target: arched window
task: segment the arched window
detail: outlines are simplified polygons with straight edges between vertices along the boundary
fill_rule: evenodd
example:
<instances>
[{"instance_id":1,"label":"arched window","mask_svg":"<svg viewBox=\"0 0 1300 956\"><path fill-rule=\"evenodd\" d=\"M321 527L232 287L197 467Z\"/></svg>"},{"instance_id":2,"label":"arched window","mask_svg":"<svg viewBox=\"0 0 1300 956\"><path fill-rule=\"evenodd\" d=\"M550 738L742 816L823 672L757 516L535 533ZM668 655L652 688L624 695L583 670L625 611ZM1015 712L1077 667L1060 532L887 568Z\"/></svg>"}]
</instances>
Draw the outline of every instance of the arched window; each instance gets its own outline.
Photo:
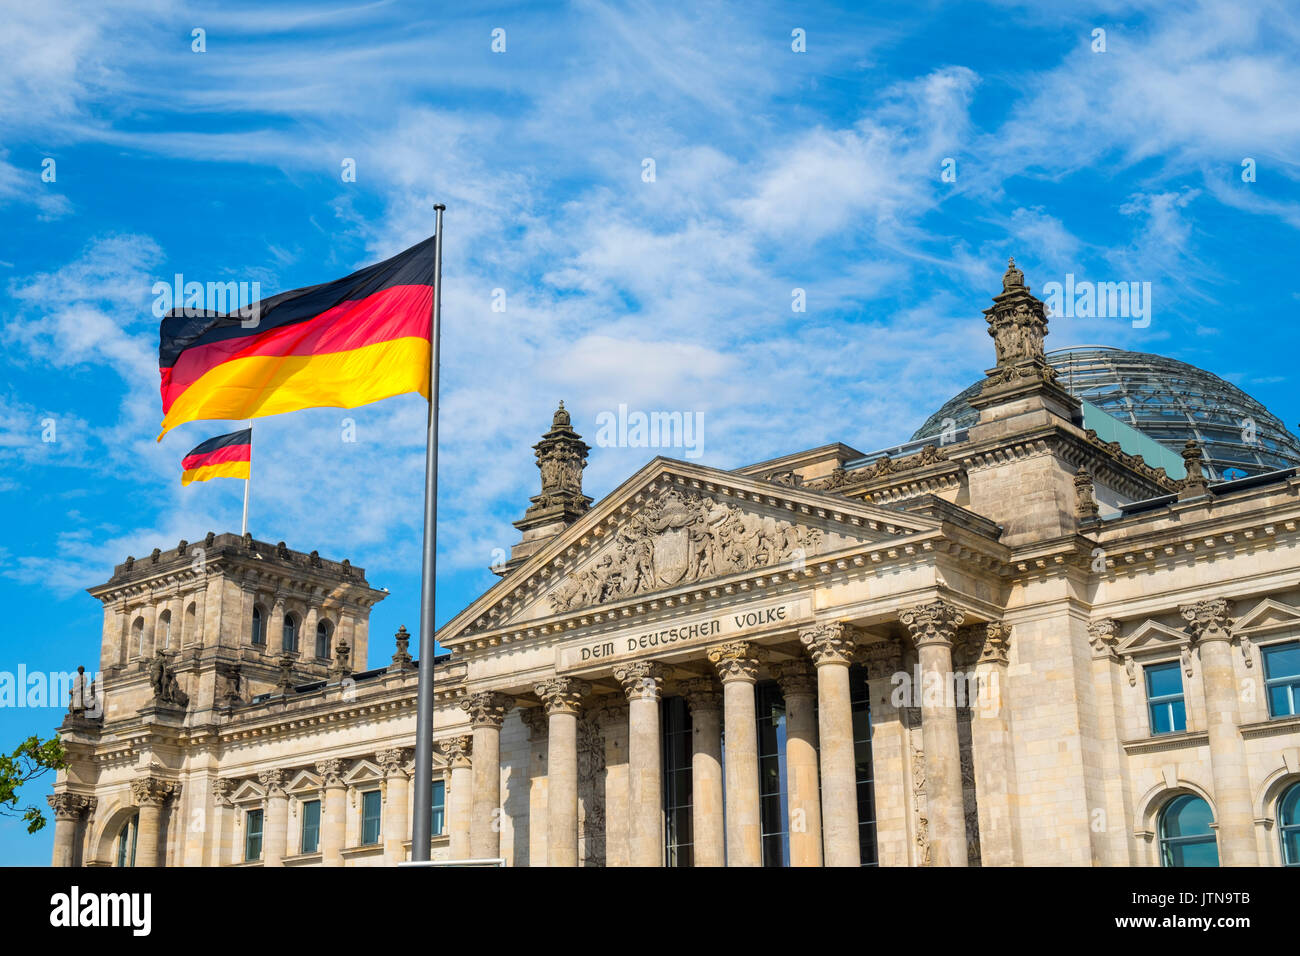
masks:
<instances>
[{"instance_id":1,"label":"arched window","mask_svg":"<svg viewBox=\"0 0 1300 956\"><path fill-rule=\"evenodd\" d=\"M135 649L136 657L143 658L145 653L144 644L144 620L142 616L136 618L132 625L131 636L131 646Z\"/></svg>"},{"instance_id":2,"label":"arched window","mask_svg":"<svg viewBox=\"0 0 1300 956\"><path fill-rule=\"evenodd\" d=\"M171 645L171 615L170 611L163 611L159 617L158 626L162 638L161 645L163 649L170 649Z\"/></svg>"},{"instance_id":3,"label":"arched window","mask_svg":"<svg viewBox=\"0 0 1300 956\"><path fill-rule=\"evenodd\" d=\"M1295 783L1281 797L1278 802L1278 822L1282 848L1283 866L1300 867L1300 783Z\"/></svg>"},{"instance_id":4,"label":"arched window","mask_svg":"<svg viewBox=\"0 0 1300 956\"><path fill-rule=\"evenodd\" d=\"M195 602L190 602L185 611L182 628L182 642L187 645L193 643L196 638L196 606Z\"/></svg>"},{"instance_id":5,"label":"arched window","mask_svg":"<svg viewBox=\"0 0 1300 956\"><path fill-rule=\"evenodd\" d=\"M265 618L262 609L256 603L253 608L252 617L252 643L263 647L266 643L266 637Z\"/></svg>"},{"instance_id":6,"label":"arched window","mask_svg":"<svg viewBox=\"0 0 1300 956\"><path fill-rule=\"evenodd\" d=\"M136 848L138 832L138 813L127 820L122 827L117 838L116 866L121 867L134 867L136 858Z\"/></svg>"},{"instance_id":7,"label":"arched window","mask_svg":"<svg viewBox=\"0 0 1300 956\"><path fill-rule=\"evenodd\" d=\"M283 621L282 642L282 652L297 652L299 620L294 613L290 612L285 614Z\"/></svg>"},{"instance_id":8,"label":"arched window","mask_svg":"<svg viewBox=\"0 0 1300 956\"><path fill-rule=\"evenodd\" d=\"M1211 825L1213 821L1211 809L1205 800L1192 794L1181 794L1169 802L1160 813L1160 840L1162 865L1169 867L1217 867L1219 863L1216 839Z\"/></svg>"},{"instance_id":9,"label":"arched window","mask_svg":"<svg viewBox=\"0 0 1300 956\"><path fill-rule=\"evenodd\" d=\"M316 632L316 643L315 654L318 659L328 659L330 656L330 648L331 626L327 620L322 619L318 621Z\"/></svg>"}]
</instances>

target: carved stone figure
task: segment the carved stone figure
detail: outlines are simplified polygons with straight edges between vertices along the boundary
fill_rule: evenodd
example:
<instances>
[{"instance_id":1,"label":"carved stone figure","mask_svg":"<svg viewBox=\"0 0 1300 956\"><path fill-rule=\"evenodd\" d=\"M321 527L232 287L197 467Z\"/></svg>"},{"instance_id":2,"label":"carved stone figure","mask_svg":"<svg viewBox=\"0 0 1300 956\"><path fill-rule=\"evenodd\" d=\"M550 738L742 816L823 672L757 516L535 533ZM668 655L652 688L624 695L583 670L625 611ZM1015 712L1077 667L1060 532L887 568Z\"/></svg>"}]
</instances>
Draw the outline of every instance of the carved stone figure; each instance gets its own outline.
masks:
<instances>
[{"instance_id":1,"label":"carved stone figure","mask_svg":"<svg viewBox=\"0 0 1300 956\"><path fill-rule=\"evenodd\" d=\"M554 611L567 611L616 600L714 576L761 567L772 567L815 551L821 540L821 530L801 527L774 517L748 512L701 495L670 489L629 520L614 536L613 546L590 566L565 580L549 597Z\"/></svg>"},{"instance_id":2,"label":"carved stone figure","mask_svg":"<svg viewBox=\"0 0 1300 956\"><path fill-rule=\"evenodd\" d=\"M994 298L994 305L984 313L989 326L989 333L995 340L998 367L1036 361L1045 363L1044 342L1048 323L1044 303L1031 295L1022 273L1011 258L1003 278L1003 292Z\"/></svg>"},{"instance_id":3,"label":"carved stone figure","mask_svg":"<svg viewBox=\"0 0 1300 956\"><path fill-rule=\"evenodd\" d=\"M182 690L164 651L159 649L150 663L149 678L155 703L175 706L183 709L187 707L189 702L188 695Z\"/></svg>"}]
</instances>

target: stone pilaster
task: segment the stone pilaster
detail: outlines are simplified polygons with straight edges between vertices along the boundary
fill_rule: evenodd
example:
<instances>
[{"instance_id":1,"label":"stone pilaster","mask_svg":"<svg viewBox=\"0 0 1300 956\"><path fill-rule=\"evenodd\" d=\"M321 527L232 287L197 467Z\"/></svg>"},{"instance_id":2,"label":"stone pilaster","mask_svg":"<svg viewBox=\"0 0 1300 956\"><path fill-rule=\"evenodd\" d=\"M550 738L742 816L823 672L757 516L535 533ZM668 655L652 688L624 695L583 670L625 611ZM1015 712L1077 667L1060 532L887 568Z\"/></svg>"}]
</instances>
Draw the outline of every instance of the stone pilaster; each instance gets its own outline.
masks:
<instances>
[{"instance_id":1,"label":"stone pilaster","mask_svg":"<svg viewBox=\"0 0 1300 956\"><path fill-rule=\"evenodd\" d=\"M266 810L264 819L263 864L268 867L278 867L283 865L283 858L287 854L288 842L288 796L285 789L286 777L285 771L277 769L258 773L259 780L265 791Z\"/></svg>"},{"instance_id":2,"label":"stone pilaster","mask_svg":"<svg viewBox=\"0 0 1300 956\"><path fill-rule=\"evenodd\" d=\"M477 692L460 704L468 712L473 730L473 792L470 831L470 852L473 859L497 859L501 857L500 835L501 795L500 734L505 715L514 702L506 695L495 691Z\"/></svg>"},{"instance_id":3,"label":"stone pilaster","mask_svg":"<svg viewBox=\"0 0 1300 956\"><path fill-rule=\"evenodd\" d=\"M1251 866L1259 863L1254 832L1250 784L1243 741L1238 727L1237 686L1232 660L1231 603L1222 599L1212 599L1181 607L1180 611L1199 649L1207 719L1207 733L1215 798L1220 859L1224 866Z\"/></svg>"},{"instance_id":4,"label":"stone pilaster","mask_svg":"<svg viewBox=\"0 0 1300 956\"><path fill-rule=\"evenodd\" d=\"M221 866L232 861L233 835L235 827L235 806L231 798L236 788L234 780L223 778L211 778L212 824L207 833L203 860L204 866Z\"/></svg>"},{"instance_id":5,"label":"stone pilaster","mask_svg":"<svg viewBox=\"0 0 1300 956\"><path fill-rule=\"evenodd\" d=\"M547 858L547 835L546 831L548 778L548 719L543 706L524 708L520 710L520 719L528 729L529 756L528 769L529 788L528 831L529 838L527 862L529 866L543 866Z\"/></svg>"},{"instance_id":6,"label":"stone pilaster","mask_svg":"<svg viewBox=\"0 0 1300 956\"><path fill-rule=\"evenodd\" d=\"M610 867L628 866L630 821L629 806L629 705L625 695L607 695L593 710L604 739L605 776L605 864Z\"/></svg>"},{"instance_id":7,"label":"stone pilaster","mask_svg":"<svg viewBox=\"0 0 1300 956\"><path fill-rule=\"evenodd\" d=\"M682 683L681 692L690 710L692 725L692 800L693 866L698 867L720 867L726 864L726 834L724 824L724 788L722 764L722 714L723 696L717 683L711 678L693 678Z\"/></svg>"},{"instance_id":8,"label":"stone pilaster","mask_svg":"<svg viewBox=\"0 0 1300 956\"><path fill-rule=\"evenodd\" d=\"M854 659L866 669L870 707L872 761L874 780L877 861L880 866L911 866L910 816L908 789L911 781L909 731L902 719L903 715L893 698L894 676L903 670L902 649L898 640L892 639L859 644Z\"/></svg>"},{"instance_id":9,"label":"stone pilaster","mask_svg":"<svg viewBox=\"0 0 1300 956\"><path fill-rule=\"evenodd\" d=\"M395 748L378 751L375 758L385 773L385 792L383 816L383 831L384 853L386 861L393 864L404 862L406 858L405 843L410 836L410 827L408 817L409 775L406 769L407 751Z\"/></svg>"},{"instance_id":10,"label":"stone pilaster","mask_svg":"<svg viewBox=\"0 0 1300 956\"><path fill-rule=\"evenodd\" d=\"M614 676L621 683L628 702L628 862L630 866L655 867L662 865L664 845L662 802L662 779L660 703L662 695L663 667L655 662L639 661L615 667Z\"/></svg>"},{"instance_id":11,"label":"stone pilaster","mask_svg":"<svg viewBox=\"0 0 1300 956\"><path fill-rule=\"evenodd\" d=\"M856 772L849 673L857 641L857 631L845 622L828 622L802 630L798 636L815 664L817 675L824 865L858 867L861 863L856 786Z\"/></svg>"},{"instance_id":12,"label":"stone pilaster","mask_svg":"<svg viewBox=\"0 0 1300 956\"><path fill-rule=\"evenodd\" d=\"M790 852L791 866L823 866L823 840L821 820L817 741L817 673L808 660L795 660L773 665L771 669L784 695L786 719L786 765Z\"/></svg>"},{"instance_id":13,"label":"stone pilaster","mask_svg":"<svg viewBox=\"0 0 1300 956\"><path fill-rule=\"evenodd\" d=\"M919 694L924 745L931 863L940 866L966 866L968 862L959 741L956 710L952 648L957 629L964 620L964 612L948 602L937 600L899 612L900 621L910 630L919 660L922 685L913 692Z\"/></svg>"},{"instance_id":14,"label":"stone pilaster","mask_svg":"<svg viewBox=\"0 0 1300 956\"><path fill-rule=\"evenodd\" d=\"M134 801L139 808L138 831L136 849L136 867L154 867L166 865L162 855L166 847L162 840L162 806L176 790L175 783L154 777L147 777L132 780L131 787Z\"/></svg>"},{"instance_id":15,"label":"stone pilaster","mask_svg":"<svg viewBox=\"0 0 1300 956\"><path fill-rule=\"evenodd\" d=\"M1097 692L1099 754L1102 773L1102 791L1104 798L1104 830L1098 843L1098 862L1112 866L1128 866L1134 863L1130 847L1130 827L1125 825L1129 815L1128 793L1130 782L1127 759L1123 753L1121 743L1126 737L1122 719L1123 693L1119 684L1122 672L1115 649L1120 638L1122 627L1118 620L1102 619L1089 624L1087 629L1092 650L1091 669ZM1019 851L1019 835L1016 831L1016 850ZM1016 864L1024 861L1017 855ZM1096 826L1095 814L1091 825ZM988 863L988 850L984 860Z\"/></svg>"},{"instance_id":16,"label":"stone pilaster","mask_svg":"<svg viewBox=\"0 0 1300 956\"><path fill-rule=\"evenodd\" d=\"M543 702L548 719L547 866L577 867L578 862L578 767L577 738L581 699L591 692L588 682L566 677L555 677L537 684L534 691Z\"/></svg>"},{"instance_id":17,"label":"stone pilaster","mask_svg":"<svg viewBox=\"0 0 1300 956\"><path fill-rule=\"evenodd\" d=\"M761 809L758 782L758 752L755 689L759 664L757 648L749 642L734 641L708 649L708 658L716 667L723 689L724 727L726 738L725 782L727 866L762 866Z\"/></svg>"},{"instance_id":18,"label":"stone pilaster","mask_svg":"<svg viewBox=\"0 0 1300 956\"><path fill-rule=\"evenodd\" d=\"M439 747L448 759L449 777L446 793L446 808L449 858L453 860L470 859L473 773L471 758L473 739L469 734L442 740Z\"/></svg>"}]
</instances>

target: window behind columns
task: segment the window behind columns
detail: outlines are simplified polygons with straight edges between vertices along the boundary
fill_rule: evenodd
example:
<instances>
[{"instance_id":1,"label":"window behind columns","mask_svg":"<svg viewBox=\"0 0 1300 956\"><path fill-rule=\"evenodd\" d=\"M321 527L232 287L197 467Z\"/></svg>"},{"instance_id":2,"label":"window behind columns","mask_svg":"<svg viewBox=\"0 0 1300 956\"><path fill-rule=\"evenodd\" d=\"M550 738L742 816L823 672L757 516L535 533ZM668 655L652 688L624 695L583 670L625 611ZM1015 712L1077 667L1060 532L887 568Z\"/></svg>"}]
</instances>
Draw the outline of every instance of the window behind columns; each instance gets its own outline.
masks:
<instances>
[{"instance_id":1,"label":"window behind columns","mask_svg":"<svg viewBox=\"0 0 1300 956\"><path fill-rule=\"evenodd\" d=\"M661 706L663 784L665 821L666 865L672 867L689 867L693 865L692 792L692 725L688 707L683 697L665 697Z\"/></svg>"},{"instance_id":2,"label":"window behind columns","mask_svg":"<svg viewBox=\"0 0 1300 956\"><path fill-rule=\"evenodd\" d=\"M116 866L121 867L134 867L136 863L136 851L138 832L138 822L139 816L137 812L124 824L118 836L117 845Z\"/></svg>"},{"instance_id":3,"label":"window behind columns","mask_svg":"<svg viewBox=\"0 0 1300 956\"><path fill-rule=\"evenodd\" d=\"M757 685L758 746L763 866L784 867L789 866L789 850L787 780L785 753L786 737L785 702L779 685L774 681L764 681Z\"/></svg>"},{"instance_id":4,"label":"window behind columns","mask_svg":"<svg viewBox=\"0 0 1300 956\"><path fill-rule=\"evenodd\" d=\"M866 669L859 664L850 667L850 687L855 757L859 835L861 863L865 866L874 866L878 864L878 856L875 819L874 782L871 741L870 700Z\"/></svg>"}]
</instances>

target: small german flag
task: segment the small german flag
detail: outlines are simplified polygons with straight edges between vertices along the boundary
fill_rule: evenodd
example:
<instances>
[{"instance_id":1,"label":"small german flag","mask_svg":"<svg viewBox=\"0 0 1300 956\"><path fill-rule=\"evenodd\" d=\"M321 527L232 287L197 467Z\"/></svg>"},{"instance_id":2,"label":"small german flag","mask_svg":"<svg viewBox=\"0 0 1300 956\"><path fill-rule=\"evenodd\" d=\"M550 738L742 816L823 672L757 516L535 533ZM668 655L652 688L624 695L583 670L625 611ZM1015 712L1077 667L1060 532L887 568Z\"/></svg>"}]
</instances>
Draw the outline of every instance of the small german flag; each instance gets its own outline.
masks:
<instances>
[{"instance_id":1,"label":"small german flag","mask_svg":"<svg viewBox=\"0 0 1300 956\"><path fill-rule=\"evenodd\" d=\"M247 429L211 438L192 449L182 460L182 486L218 477L227 477L249 479L251 472L251 451L252 429Z\"/></svg>"},{"instance_id":2,"label":"small german flag","mask_svg":"<svg viewBox=\"0 0 1300 956\"><path fill-rule=\"evenodd\" d=\"M213 419L247 419L313 407L355 407L400 394L416 391L428 398L432 302L435 277L435 238L431 237L392 258L332 282L282 293L230 314L175 308L161 321L159 357L163 414L161 437L183 422Z\"/></svg>"}]
</instances>

